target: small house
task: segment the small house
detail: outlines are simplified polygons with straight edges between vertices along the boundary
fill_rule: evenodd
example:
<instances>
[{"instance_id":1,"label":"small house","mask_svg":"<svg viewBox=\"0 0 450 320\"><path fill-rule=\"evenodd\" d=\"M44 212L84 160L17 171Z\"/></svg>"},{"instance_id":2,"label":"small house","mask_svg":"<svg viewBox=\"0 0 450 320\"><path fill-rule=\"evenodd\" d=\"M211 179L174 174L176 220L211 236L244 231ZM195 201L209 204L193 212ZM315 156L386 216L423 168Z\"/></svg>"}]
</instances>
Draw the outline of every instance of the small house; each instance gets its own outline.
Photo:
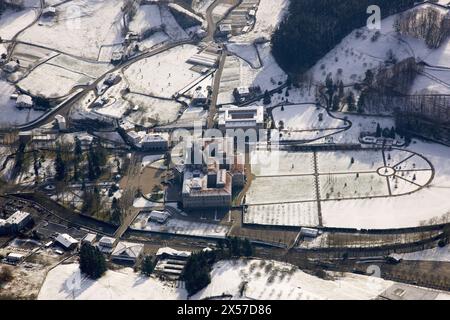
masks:
<instances>
[{"instance_id":1,"label":"small house","mask_svg":"<svg viewBox=\"0 0 450 320\"><path fill-rule=\"evenodd\" d=\"M3 66L3 70L8 73L12 73L16 72L19 69L20 65L15 61L10 61Z\"/></svg>"},{"instance_id":2,"label":"small house","mask_svg":"<svg viewBox=\"0 0 450 320\"><path fill-rule=\"evenodd\" d=\"M139 244L121 241L117 244L116 248L112 251L111 257L113 260L130 263L134 263L138 260L142 253L144 248L144 244Z\"/></svg>"},{"instance_id":3,"label":"small house","mask_svg":"<svg viewBox=\"0 0 450 320\"><path fill-rule=\"evenodd\" d=\"M56 237L55 241L59 244L66 250L73 250L78 244L78 240L74 239L74 238L67 234L60 234Z\"/></svg>"},{"instance_id":4,"label":"small house","mask_svg":"<svg viewBox=\"0 0 450 320\"><path fill-rule=\"evenodd\" d=\"M82 240L81 242L82 244L86 244L93 245L96 239L97 235L92 233L88 233Z\"/></svg>"},{"instance_id":5,"label":"small house","mask_svg":"<svg viewBox=\"0 0 450 320\"><path fill-rule=\"evenodd\" d=\"M20 109L23 108L29 109L33 108L34 104L31 96L23 94L22 94L18 96L16 102L16 107Z\"/></svg>"}]
</instances>

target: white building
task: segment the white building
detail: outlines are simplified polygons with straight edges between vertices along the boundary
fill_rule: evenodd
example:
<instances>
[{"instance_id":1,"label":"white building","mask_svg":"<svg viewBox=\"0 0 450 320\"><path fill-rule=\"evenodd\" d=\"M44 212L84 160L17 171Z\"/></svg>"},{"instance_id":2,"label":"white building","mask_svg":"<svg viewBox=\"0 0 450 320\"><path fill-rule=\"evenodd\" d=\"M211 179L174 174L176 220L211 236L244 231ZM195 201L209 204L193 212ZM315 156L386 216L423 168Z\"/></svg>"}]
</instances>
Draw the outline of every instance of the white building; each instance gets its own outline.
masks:
<instances>
[{"instance_id":1,"label":"white building","mask_svg":"<svg viewBox=\"0 0 450 320\"><path fill-rule=\"evenodd\" d=\"M65 250L71 250L75 248L78 244L78 240L74 239L74 238L67 234L60 234L56 237L55 241L64 247Z\"/></svg>"},{"instance_id":2,"label":"white building","mask_svg":"<svg viewBox=\"0 0 450 320\"><path fill-rule=\"evenodd\" d=\"M110 254L113 250L116 239L110 237L104 236L99 240L98 247L101 252Z\"/></svg>"},{"instance_id":3,"label":"white building","mask_svg":"<svg viewBox=\"0 0 450 320\"><path fill-rule=\"evenodd\" d=\"M25 227L31 220L31 214L27 212L21 211L17 211L13 214L7 219L5 221L8 225L9 223L13 231L19 231Z\"/></svg>"},{"instance_id":4,"label":"white building","mask_svg":"<svg viewBox=\"0 0 450 320\"><path fill-rule=\"evenodd\" d=\"M239 107L233 106L234 107L223 108L220 110L219 119L219 130L236 129L244 129L242 130L253 129L258 130L264 128L264 107L260 106L243 107Z\"/></svg>"},{"instance_id":5,"label":"white building","mask_svg":"<svg viewBox=\"0 0 450 320\"><path fill-rule=\"evenodd\" d=\"M55 7L51 6L50 7L44 8L42 12L42 17L46 18L51 17L55 17L57 11Z\"/></svg>"},{"instance_id":6,"label":"white building","mask_svg":"<svg viewBox=\"0 0 450 320\"><path fill-rule=\"evenodd\" d=\"M302 227L300 231L300 236L310 238L316 238L319 234L319 230L317 229Z\"/></svg>"},{"instance_id":7,"label":"white building","mask_svg":"<svg viewBox=\"0 0 450 320\"><path fill-rule=\"evenodd\" d=\"M128 138L132 144L136 145L139 144L142 138L142 136L135 131L129 131L125 134L127 134Z\"/></svg>"},{"instance_id":8,"label":"white building","mask_svg":"<svg viewBox=\"0 0 450 320\"><path fill-rule=\"evenodd\" d=\"M112 251L111 257L113 260L132 263L135 263L139 258L143 252L144 246L143 244L139 244L121 241L117 244L116 248Z\"/></svg>"},{"instance_id":9,"label":"white building","mask_svg":"<svg viewBox=\"0 0 450 320\"><path fill-rule=\"evenodd\" d=\"M143 136L142 140L140 142L142 149L149 151L154 150L167 150L169 146L169 134L165 133L151 133Z\"/></svg>"},{"instance_id":10,"label":"white building","mask_svg":"<svg viewBox=\"0 0 450 320\"><path fill-rule=\"evenodd\" d=\"M33 107L34 105L33 101L31 96L23 94L22 94L18 96L16 102L16 107L19 108L27 108L29 109Z\"/></svg>"},{"instance_id":11,"label":"white building","mask_svg":"<svg viewBox=\"0 0 450 320\"><path fill-rule=\"evenodd\" d=\"M58 126L59 130L65 130L67 129L67 125L65 117L61 115L56 115L55 118L56 122Z\"/></svg>"},{"instance_id":12,"label":"white building","mask_svg":"<svg viewBox=\"0 0 450 320\"><path fill-rule=\"evenodd\" d=\"M156 210L151 212L148 220L154 222L158 223L163 224L169 219L171 215L167 212L157 211Z\"/></svg>"},{"instance_id":13,"label":"white building","mask_svg":"<svg viewBox=\"0 0 450 320\"><path fill-rule=\"evenodd\" d=\"M7 263L16 264L23 260L24 256L24 255L16 253L9 253L6 258Z\"/></svg>"},{"instance_id":14,"label":"white building","mask_svg":"<svg viewBox=\"0 0 450 320\"><path fill-rule=\"evenodd\" d=\"M93 245L96 239L97 235L92 233L88 233L82 240L82 244L88 244Z\"/></svg>"}]
</instances>

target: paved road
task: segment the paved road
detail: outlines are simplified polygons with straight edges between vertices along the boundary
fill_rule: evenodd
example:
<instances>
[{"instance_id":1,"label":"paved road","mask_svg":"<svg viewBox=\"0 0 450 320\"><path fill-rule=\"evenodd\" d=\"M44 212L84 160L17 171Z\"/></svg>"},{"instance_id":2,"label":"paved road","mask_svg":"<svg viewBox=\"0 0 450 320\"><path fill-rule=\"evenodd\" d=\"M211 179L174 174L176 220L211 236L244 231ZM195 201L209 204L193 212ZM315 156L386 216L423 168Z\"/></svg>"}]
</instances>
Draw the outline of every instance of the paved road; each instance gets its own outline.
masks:
<instances>
[{"instance_id":1,"label":"paved road","mask_svg":"<svg viewBox=\"0 0 450 320\"><path fill-rule=\"evenodd\" d=\"M208 119L207 124L208 128L213 128L214 124L214 120L217 113L217 103L222 75L226 60L227 53L226 53L225 49L223 50L221 54L219 62L219 66L215 73L214 78L213 91L211 97L211 103L210 103Z\"/></svg>"}]
</instances>

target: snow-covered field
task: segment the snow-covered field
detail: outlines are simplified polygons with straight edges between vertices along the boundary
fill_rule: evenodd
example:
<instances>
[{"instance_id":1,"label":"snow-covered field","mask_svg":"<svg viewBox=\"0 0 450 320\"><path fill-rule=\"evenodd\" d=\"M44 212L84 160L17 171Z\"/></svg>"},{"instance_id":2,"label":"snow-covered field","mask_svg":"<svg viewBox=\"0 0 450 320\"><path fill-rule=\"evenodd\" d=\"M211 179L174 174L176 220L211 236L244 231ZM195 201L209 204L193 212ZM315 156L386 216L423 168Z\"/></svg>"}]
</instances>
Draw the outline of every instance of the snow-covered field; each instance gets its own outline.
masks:
<instances>
[{"instance_id":1,"label":"snow-covered field","mask_svg":"<svg viewBox=\"0 0 450 320\"><path fill-rule=\"evenodd\" d=\"M264 177L258 177L254 179L246 195L246 204L268 204L292 202L311 201L316 199L314 180L314 176L310 175L309 176L279 177L274 178Z\"/></svg>"},{"instance_id":2,"label":"snow-covered field","mask_svg":"<svg viewBox=\"0 0 450 320\"><path fill-rule=\"evenodd\" d=\"M58 55L35 69L27 76L18 83L19 88L24 91L29 93L34 96L39 96L47 98L58 98L68 95L75 86L82 85L86 85L97 78L106 73L111 66L108 64L97 64L85 62L65 55Z\"/></svg>"},{"instance_id":3,"label":"snow-covered field","mask_svg":"<svg viewBox=\"0 0 450 320\"><path fill-rule=\"evenodd\" d=\"M394 15L382 20L380 33L376 40L372 40L378 30L370 30L366 27L354 31L346 37L332 50L320 60L316 64L310 71L315 81L324 81L327 75L331 73L335 79L340 79L346 84L350 84L363 80L365 72L369 69L375 69L379 66L384 64L387 59L389 51L393 52L398 61L410 57L415 57L417 61L422 60L433 66L437 66L450 67L450 42L446 42L438 49L429 49L423 40L397 34L394 25L399 15ZM443 93L448 93L448 87L444 88L436 82L431 81L423 76L419 76L412 88L412 92L419 91L426 89L438 90ZM448 74L443 72L438 76L448 80ZM429 6L425 3L424 7Z\"/></svg>"},{"instance_id":4,"label":"snow-covered field","mask_svg":"<svg viewBox=\"0 0 450 320\"><path fill-rule=\"evenodd\" d=\"M287 106L275 108L272 112L275 124L278 128L281 120L283 122L285 130L292 131L310 130L341 129L346 128L350 125L343 120L330 117L324 108L318 108L313 105L287 105ZM320 121L319 117L320 113L323 117L323 121Z\"/></svg>"},{"instance_id":5,"label":"snow-covered field","mask_svg":"<svg viewBox=\"0 0 450 320\"><path fill-rule=\"evenodd\" d=\"M448 166L448 159L450 156L450 149L441 145L419 141L415 141L409 148L409 150L424 154L433 165L435 170L435 176L430 185L410 195L404 195L397 197L344 201L330 201L322 202L322 213L324 226L358 228L381 229L392 228L413 227L418 226L422 223L432 224L446 222L447 218L446 214L449 210L450 188L450 170ZM417 184L419 179L426 180L418 176Z\"/></svg>"},{"instance_id":6,"label":"snow-covered field","mask_svg":"<svg viewBox=\"0 0 450 320\"><path fill-rule=\"evenodd\" d=\"M176 288L169 283L165 283L153 278L148 278L136 273L130 268L122 269L118 271L107 271L103 277L96 281L88 278L80 273L78 264L67 264L58 266L49 272L39 293L38 300L70 300L74 299L81 300L156 300L179 299L183 300L187 298L187 294L185 290Z\"/></svg>"},{"instance_id":7,"label":"snow-covered field","mask_svg":"<svg viewBox=\"0 0 450 320\"><path fill-rule=\"evenodd\" d=\"M252 260L248 261L221 261L216 264L211 274L211 284L192 297L196 299L201 299L226 295L230 295L234 299L279 300L308 300L331 299L343 300L360 299L374 299L393 284L393 282L374 277L370 277L352 274L346 274L342 277L338 276L333 280L324 280L304 272L291 265L279 262ZM240 295L240 286L247 281L243 296Z\"/></svg>"},{"instance_id":8,"label":"snow-covered field","mask_svg":"<svg viewBox=\"0 0 450 320\"><path fill-rule=\"evenodd\" d=\"M317 203L315 202L304 202L300 203L291 203L267 205L256 205L248 206L247 210L244 214L243 222L247 224L269 225L280 226L299 226L316 227L319 223Z\"/></svg>"},{"instance_id":9,"label":"snow-covered field","mask_svg":"<svg viewBox=\"0 0 450 320\"><path fill-rule=\"evenodd\" d=\"M132 93L127 95L127 99L135 106L139 106L137 112L133 112L128 116L124 118L130 122L149 127L156 124L163 125L167 124L176 120L180 113L182 105L175 101L157 99Z\"/></svg>"},{"instance_id":10,"label":"snow-covered field","mask_svg":"<svg viewBox=\"0 0 450 320\"><path fill-rule=\"evenodd\" d=\"M190 45L182 45L155 56L138 61L126 69L124 73L130 84L130 88L132 92L142 93L158 97L171 98L173 95L200 76L201 75L189 69L193 66L186 63L188 59L198 52L198 47Z\"/></svg>"},{"instance_id":11,"label":"snow-covered field","mask_svg":"<svg viewBox=\"0 0 450 320\"><path fill-rule=\"evenodd\" d=\"M131 22L129 26L130 31L141 35L145 31L160 27L162 23L161 17L160 10L158 5L143 5L139 7L139 8L135 17Z\"/></svg>"},{"instance_id":12,"label":"snow-covered field","mask_svg":"<svg viewBox=\"0 0 450 320\"><path fill-rule=\"evenodd\" d=\"M0 20L0 37L6 40L10 40L19 32L24 28L31 24L37 16L37 10L29 8L22 11L7 10L1 15Z\"/></svg>"},{"instance_id":13,"label":"snow-covered field","mask_svg":"<svg viewBox=\"0 0 450 320\"><path fill-rule=\"evenodd\" d=\"M444 247L438 247L431 249L409 253L399 254L392 254L393 258L399 259L417 261L435 261L450 262L450 246L448 245Z\"/></svg>"},{"instance_id":14,"label":"snow-covered field","mask_svg":"<svg viewBox=\"0 0 450 320\"><path fill-rule=\"evenodd\" d=\"M340 275L330 273L330 279L325 280L301 271L296 267L282 262L253 260L239 260L235 261L221 261L215 264L211 273L211 283L189 299L197 300L225 296L232 299L273 300L365 300L374 299L396 283L379 278L346 273ZM115 271L107 271L105 275L98 280L92 280L79 273L79 264L64 264L58 266L49 272L38 295L38 300L120 300L124 299L135 300L184 300L188 298L186 290L178 287L173 283L164 282L153 277L148 278L136 273L130 268L126 268ZM437 293L439 298L448 298L448 294L430 289L420 288L420 289ZM247 283L241 295L241 288L243 283Z\"/></svg>"},{"instance_id":15,"label":"snow-covered field","mask_svg":"<svg viewBox=\"0 0 450 320\"><path fill-rule=\"evenodd\" d=\"M409 147L412 152L405 150L395 150L383 152L375 150L336 151L328 151L317 152L319 192L324 226L332 227L365 228L369 229L413 227L436 217L442 217L448 210L448 201L444 198L449 195L447 178L450 173L444 166L443 162L450 150L443 146L418 142ZM250 205L244 216L244 222L253 224L310 226L318 225L313 154L308 152L256 151L252 153L252 172L255 176L246 195L246 203ZM433 151L416 149L417 145L430 145ZM413 201L419 205L416 209L411 204L411 199L417 199ZM433 170L430 162L436 170L433 180ZM430 163L420 155L426 155ZM442 221L436 218L433 223ZM386 168L384 163L386 157Z\"/></svg>"},{"instance_id":16,"label":"snow-covered field","mask_svg":"<svg viewBox=\"0 0 450 320\"><path fill-rule=\"evenodd\" d=\"M36 24L22 33L18 39L22 41L54 48L81 57L97 60L101 46L105 45L109 45L122 42L122 13L121 8L123 4L123 0L112 0L108 1L94 0L75 0L60 5L58 8L58 19L54 24L48 25L42 25Z\"/></svg>"}]
</instances>

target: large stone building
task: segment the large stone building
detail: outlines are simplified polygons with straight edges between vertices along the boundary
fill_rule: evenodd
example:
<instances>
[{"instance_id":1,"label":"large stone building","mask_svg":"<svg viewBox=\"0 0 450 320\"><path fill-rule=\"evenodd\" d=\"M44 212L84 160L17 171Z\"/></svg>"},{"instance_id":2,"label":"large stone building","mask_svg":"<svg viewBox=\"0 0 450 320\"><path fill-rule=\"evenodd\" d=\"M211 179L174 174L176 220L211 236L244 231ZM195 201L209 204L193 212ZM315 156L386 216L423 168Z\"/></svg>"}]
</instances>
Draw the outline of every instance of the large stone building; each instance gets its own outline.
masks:
<instances>
[{"instance_id":1,"label":"large stone building","mask_svg":"<svg viewBox=\"0 0 450 320\"><path fill-rule=\"evenodd\" d=\"M199 139L190 144L186 149L183 177L182 195L183 207L187 209L218 208L230 208L232 200L232 192L233 186L243 186L244 180L244 164L239 163L244 157L235 155L233 151L232 140L225 138L212 138L210 139Z\"/></svg>"}]
</instances>

